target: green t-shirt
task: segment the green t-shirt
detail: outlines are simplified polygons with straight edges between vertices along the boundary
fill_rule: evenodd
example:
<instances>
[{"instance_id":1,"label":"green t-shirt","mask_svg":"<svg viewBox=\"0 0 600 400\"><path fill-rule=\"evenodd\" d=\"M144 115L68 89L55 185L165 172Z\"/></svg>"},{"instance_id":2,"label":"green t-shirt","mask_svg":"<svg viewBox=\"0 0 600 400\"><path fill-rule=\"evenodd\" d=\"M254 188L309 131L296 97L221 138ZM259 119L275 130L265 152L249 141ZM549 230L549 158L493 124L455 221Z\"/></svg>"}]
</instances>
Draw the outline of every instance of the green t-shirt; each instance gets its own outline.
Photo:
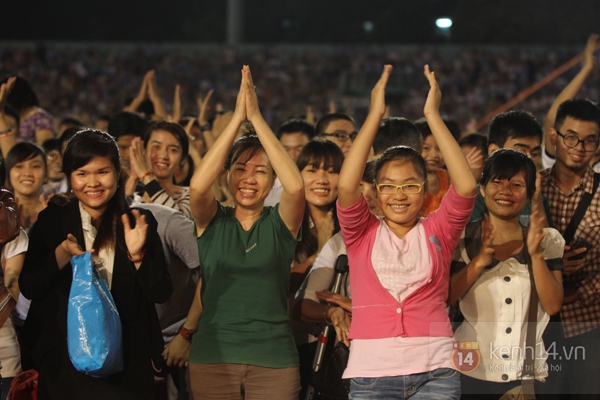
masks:
<instances>
[{"instance_id":1,"label":"green t-shirt","mask_svg":"<svg viewBox=\"0 0 600 400\"><path fill-rule=\"evenodd\" d=\"M292 235L279 215L279 205L264 208L263 213L247 232L235 217L233 207L223 207L219 203L217 213L201 236L197 239L202 269L202 298L203 310L190 352L190 362L204 364L223 363L246 364L272 368L298 367L298 357L287 311L287 300L289 289L290 269L297 240Z\"/></svg>"},{"instance_id":2,"label":"green t-shirt","mask_svg":"<svg viewBox=\"0 0 600 400\"><path fill-rule=\"evenodd\" d=\"M485 199L481 193L480 189L480 185L477 185L477 195L469 223L483 218L488 212L487 208L485 204ZM523 210L520 214L520 218L519 218L521 225L525 226L529 226L530 222L530 217L532 213L531 204L528 202ZM548 223L548 227L554 227L551 216L550 212L550 208L548 200L545 196L542 196L542 200Z\"/></svg>"}]
</instances>

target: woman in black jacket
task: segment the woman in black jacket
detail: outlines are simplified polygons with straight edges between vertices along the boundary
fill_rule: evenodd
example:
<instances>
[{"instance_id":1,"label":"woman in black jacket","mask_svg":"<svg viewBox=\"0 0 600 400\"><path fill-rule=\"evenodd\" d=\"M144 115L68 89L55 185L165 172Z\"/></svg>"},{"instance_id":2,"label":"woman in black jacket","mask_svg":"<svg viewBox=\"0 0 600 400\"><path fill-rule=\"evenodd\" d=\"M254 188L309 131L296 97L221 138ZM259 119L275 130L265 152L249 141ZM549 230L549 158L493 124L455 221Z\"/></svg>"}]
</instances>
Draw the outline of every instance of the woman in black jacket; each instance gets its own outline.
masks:
<instances>
[{"instance_id":1,"label":"woman in black jacket","mask_svg":"<svg viewBox=\"0 0 600 400\"><path fill-rule=\"evenodd\" d=\"M154 304L167 301L172 291L160 240L156 230L156 222L151 213L128 208L124 192L124 178L121 174L118 147L113 138L101 131L86 130L76 134L69 142L63 157L63 170L68 178L73 200L54 201L38 216L38 221L30 233L30 244L19 283L24 296L33 301L24 327L24 334L33 353L39 372L38 399L148 399L152 396L154 372L161 368L163 342ZM94 263L101 277L107 280L121 319L122 329L124 366L122 371L105 378L91 377L75 369L69 358L67 348L67 307L72 278L71 257L87 250L94 253Z\"/></svg>"}]
</instances>

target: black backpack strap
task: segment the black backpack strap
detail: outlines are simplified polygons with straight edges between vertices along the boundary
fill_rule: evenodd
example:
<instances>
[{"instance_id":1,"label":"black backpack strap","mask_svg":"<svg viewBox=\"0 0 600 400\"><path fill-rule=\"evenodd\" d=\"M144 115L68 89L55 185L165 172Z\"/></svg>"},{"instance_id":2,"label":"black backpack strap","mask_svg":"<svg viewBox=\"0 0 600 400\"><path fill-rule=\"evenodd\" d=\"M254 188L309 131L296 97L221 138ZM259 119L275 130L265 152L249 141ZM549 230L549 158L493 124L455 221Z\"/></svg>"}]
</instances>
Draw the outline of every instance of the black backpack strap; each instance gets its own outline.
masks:
<instances>
[{"instance_id":1,"label":"black backpack strap","mask_svg":"<svg viewBox=\"0 0 600 400\"><path fill-rule=\"evenodd\" d=\"M599 185L600 181L600 174L594 172L594 179L593 184L592 193L584 192L580 201L565 231L563 237L566 243L570 244L573 239L574 235L586 212Z\"/></svg>"}]
</instances>

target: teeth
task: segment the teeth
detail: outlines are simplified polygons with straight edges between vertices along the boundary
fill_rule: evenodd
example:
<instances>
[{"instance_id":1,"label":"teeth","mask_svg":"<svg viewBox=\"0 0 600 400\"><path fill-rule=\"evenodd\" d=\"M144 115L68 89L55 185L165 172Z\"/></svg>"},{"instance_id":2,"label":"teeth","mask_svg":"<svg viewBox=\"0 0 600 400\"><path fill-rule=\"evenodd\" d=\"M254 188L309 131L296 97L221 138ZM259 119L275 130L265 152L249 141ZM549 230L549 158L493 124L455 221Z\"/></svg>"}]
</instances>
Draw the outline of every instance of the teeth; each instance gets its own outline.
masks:
<instances>
[{"instance_id":1,"label":"teeth","mask_svg":"<svg viewBox=\"0 0 600 400\"><path fill-rule=\"evenodd\" d=\"M331 191L328 189L313 189L314 192L321 193L328 193Z\"/></svg>"},{"instance_id":2,"label":"teeth","mask_svg":"<svg viewBox=\"0 0 600 400\"><path fill-rule=\"evenodd\" d=\"M86 192L91 195L96 195L102 193L101 191L96 191L98 192Z\"/></svg>"},{"instance_id":3,"label":"teeth","mask_svg":"<svg viewBox=\"0 0 600 400\"><path fill-rule=\"evenodd\" d=\"M408 208L408 205L391 205L390 207L393 209L401 210L402 209Z\"/></svg>"},{"instance_id":4,"label":"teeth","mask_svg":"<svg viewBox=\"0 0 600 400\"><path fill-rule=\"evenodd\" d=\"M246 189L241 189L239 190L243 193L249 194L253 194L257 192L256 190Z\"/></svg>"},{"instance_id":5,"label":"teeth","mask_svg":"<svg viewBox=\"0 0 600 400\"><path fill-rule=\"evenodd\" d=\"M514 202L503 200L496 200L496 202L500 204L509 205L513 203Z\"/></svg>"}]
</instances>

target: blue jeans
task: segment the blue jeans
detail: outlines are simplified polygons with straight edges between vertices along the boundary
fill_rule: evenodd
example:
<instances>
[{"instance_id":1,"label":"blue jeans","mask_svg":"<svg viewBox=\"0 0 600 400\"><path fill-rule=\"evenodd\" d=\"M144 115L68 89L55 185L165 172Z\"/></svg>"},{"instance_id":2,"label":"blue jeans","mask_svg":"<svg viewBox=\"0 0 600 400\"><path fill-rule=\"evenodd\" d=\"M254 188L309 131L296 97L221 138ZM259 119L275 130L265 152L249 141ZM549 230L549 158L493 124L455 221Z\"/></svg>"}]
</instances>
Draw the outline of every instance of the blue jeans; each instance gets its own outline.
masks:
<instances>
[{"instance_id":1,"label":"blue jeans","mask_svg":"<svg viewBox=\"0 0 600 400\"><path fill-rule=\"evenodd\" d=\"M371 378L352 378L351 381L349 400L371 400L376 399L403 400L407 399L416 400L458 400L461 394L460 385L460 373L452 369L446 368L440 368L433 371L423 373L408 375L387 377Z\"/></svg>"}]
</instances>

